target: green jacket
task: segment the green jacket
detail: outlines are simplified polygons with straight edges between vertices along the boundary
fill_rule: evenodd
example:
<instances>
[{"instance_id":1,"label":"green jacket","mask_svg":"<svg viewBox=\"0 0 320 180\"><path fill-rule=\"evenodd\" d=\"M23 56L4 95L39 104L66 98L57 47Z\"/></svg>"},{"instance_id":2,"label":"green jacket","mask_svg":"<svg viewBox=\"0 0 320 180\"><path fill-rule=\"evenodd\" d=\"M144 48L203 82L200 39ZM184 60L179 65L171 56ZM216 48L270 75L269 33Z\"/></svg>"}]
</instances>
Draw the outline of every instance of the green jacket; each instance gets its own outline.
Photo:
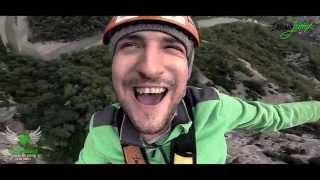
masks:
<instances>
[{"instance_id":1,"label":"green jacket","mask_svg":"<svg viewBox=\"0 0 320 180\"><path fill-rule=\"evenodd\" d=\"M144 143L126 115L117 105L113 105L106 108L102 111L95 113L92 117L90 123L90 129L83 148L76 163L79 164L125 164L121 143L136 145L144 148L150 164L165 164L165 155L169 159L170 151L170 144L174 138L187 133L192 123L194 123L196 144L196 158L198 164L223 164L226 162L227 150L227 146L225 138L225 134L235 129L253 129L262 132L268 132L275 131L299 125L308 122L313 122L320 119L320 102L316 101L289 103L274 105L253 101L246 101L220 93L213 88L208 87L204 88L188 87L186 95L178 107L176 115L172 122L172 129L170 133L151 146ZM117 123L119 119L123 120L121 124ZM194 118L192 122L190 118Z\"/></svg>"}]
</instances>

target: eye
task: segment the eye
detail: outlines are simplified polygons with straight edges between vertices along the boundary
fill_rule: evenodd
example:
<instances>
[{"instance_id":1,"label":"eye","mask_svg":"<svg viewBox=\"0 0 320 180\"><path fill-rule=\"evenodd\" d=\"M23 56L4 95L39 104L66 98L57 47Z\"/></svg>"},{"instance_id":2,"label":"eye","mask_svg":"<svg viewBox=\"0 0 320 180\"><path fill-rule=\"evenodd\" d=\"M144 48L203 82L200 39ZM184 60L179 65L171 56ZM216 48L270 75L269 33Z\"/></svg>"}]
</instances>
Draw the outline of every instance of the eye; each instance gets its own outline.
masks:
<instances>
[{"instance_id":1,"label":"eye","mask_svg":"<svg viewBox=\"0 0 320 180\"><path fill-rule=\"evenodd\" d=\"M122 42L124 43L120 43L118 46L118 49L125 49L138 48L139 46L137 43L133 42Z\"/></svg>"},{"instance_id":2,"label":"eye","mask_svg":"<svg viewBox=\"0 0 320 180\"><path fill-rule=\"evenodd\" d=\"M167 45L166 44L165 49L175 50L173 51L178 51L180 53L186 54L184 47L182 47L179 45L169 44L171 45Z\"/></svg>"}]
</instances>

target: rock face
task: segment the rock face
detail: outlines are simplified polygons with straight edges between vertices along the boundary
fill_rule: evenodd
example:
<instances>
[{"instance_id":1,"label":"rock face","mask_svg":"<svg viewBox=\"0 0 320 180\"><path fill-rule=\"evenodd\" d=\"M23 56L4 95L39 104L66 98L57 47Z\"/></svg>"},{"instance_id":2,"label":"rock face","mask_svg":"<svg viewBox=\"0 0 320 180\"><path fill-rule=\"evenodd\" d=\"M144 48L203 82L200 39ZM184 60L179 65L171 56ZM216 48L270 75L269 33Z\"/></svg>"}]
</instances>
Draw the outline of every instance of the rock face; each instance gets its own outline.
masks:
<instances>
[{"instance_id":1,"label":"rock face","mask_svg":"<svg viewBox=\"0 0 320 180\"><path fill-rule=\"evenodd\" d=\"M228 163L239 164L320 164L320 138L310 134L305 134L300 136L293 134L278 132L270 133L266 134L266 133L261 134L261 133L254 134L249 132L241 131L237 131L227 135L227 139L229 147L229 154Z\"/></svg>"},{"instance_id":2,"label":"rock face","mask_svg":"<svg viewBox=\"0 0 320 180\"><path fill-rule=\"evenodd\" d=\"M5 95L5 93L0 91L0 123L4 123L9 121L12 120L13 116L15 115L17 111L16 107L16 103L12 98L12 97Z\"/></svg>"},{"instance_id":3,"label":"rock face","mask_svg":"<svg viewBox=\"0 0 320 180\"><path fill-rule=\"evenodd\" d=\"M5 46L8 47L17 54L30 56L41 59L46 60L52 60L59 57L62 54L89 48L94 46L101 45L101 33L98 34L91 37L85 38L80 41L75 41L66 43L53 41L49 42L33 43L28 40L31 34L31 31L28 23L27 16L0 16L0 40L2 40Z\"/></svg>"}]
</instances>

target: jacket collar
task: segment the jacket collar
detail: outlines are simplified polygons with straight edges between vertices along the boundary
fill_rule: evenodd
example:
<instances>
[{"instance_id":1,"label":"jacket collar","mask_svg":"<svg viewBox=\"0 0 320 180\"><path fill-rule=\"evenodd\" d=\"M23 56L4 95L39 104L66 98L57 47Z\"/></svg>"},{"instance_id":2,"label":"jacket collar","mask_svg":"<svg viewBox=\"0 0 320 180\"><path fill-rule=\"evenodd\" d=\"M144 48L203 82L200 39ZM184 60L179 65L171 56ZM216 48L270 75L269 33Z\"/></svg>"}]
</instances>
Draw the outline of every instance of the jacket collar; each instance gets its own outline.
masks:
<instances>
[{"instance_id":1,"label":"jacket collar","mask_svg":"<svg viewBox=\"0 0 320 180\"><path fill-rule=\"evenodd\" d=\"M122 119L117 119L119 123L120 122L121 122L119 135L120 133L120 138L121 144L126 145L133 145L141 147L145 146L141 137L139 133L131 122L129 118L124 111L123 111L121 107L119 111L118 110L117 118L121 118ZM172 121L171 129L169 133L170 134L177 126L190 123L192 118L190 113L188 111L187 105L183 99L179 104L176 110L176 114L173 120Z\"/></svg>"}]
</instances>

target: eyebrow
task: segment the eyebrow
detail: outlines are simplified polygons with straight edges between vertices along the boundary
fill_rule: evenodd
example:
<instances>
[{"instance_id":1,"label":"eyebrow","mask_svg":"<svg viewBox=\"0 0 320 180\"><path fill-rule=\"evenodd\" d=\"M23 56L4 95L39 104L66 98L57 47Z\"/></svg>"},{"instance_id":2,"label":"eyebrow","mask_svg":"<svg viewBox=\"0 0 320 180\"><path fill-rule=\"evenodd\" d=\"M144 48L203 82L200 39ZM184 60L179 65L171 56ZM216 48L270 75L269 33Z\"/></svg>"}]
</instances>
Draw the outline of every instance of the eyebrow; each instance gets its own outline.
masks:
<instances>
[{"instance_id":1,"label":"eyebrow","mask_svg":"<svg viewBox=\"0 0 320 180\"><path fill-rule=\"evenodd\" d=\"M168 43L181 44L183 46L185 45L179 40L171 36L166 36L168 37L164 37L163 40L164 42Z\"/></svg>"},{"instance_id":2,"label":"eyebrow","mask_svg":"<svg viewBox=\"0 0 320 180\"><path fill-rule=\"evenodd\" d=\"M185 44L176 38L171 36L166 36L168 37L164 37L163 39L165 43L167 43L177 45L183 47L184 50L187 54L187 48Z\"/></svg>"}]
</instances>

